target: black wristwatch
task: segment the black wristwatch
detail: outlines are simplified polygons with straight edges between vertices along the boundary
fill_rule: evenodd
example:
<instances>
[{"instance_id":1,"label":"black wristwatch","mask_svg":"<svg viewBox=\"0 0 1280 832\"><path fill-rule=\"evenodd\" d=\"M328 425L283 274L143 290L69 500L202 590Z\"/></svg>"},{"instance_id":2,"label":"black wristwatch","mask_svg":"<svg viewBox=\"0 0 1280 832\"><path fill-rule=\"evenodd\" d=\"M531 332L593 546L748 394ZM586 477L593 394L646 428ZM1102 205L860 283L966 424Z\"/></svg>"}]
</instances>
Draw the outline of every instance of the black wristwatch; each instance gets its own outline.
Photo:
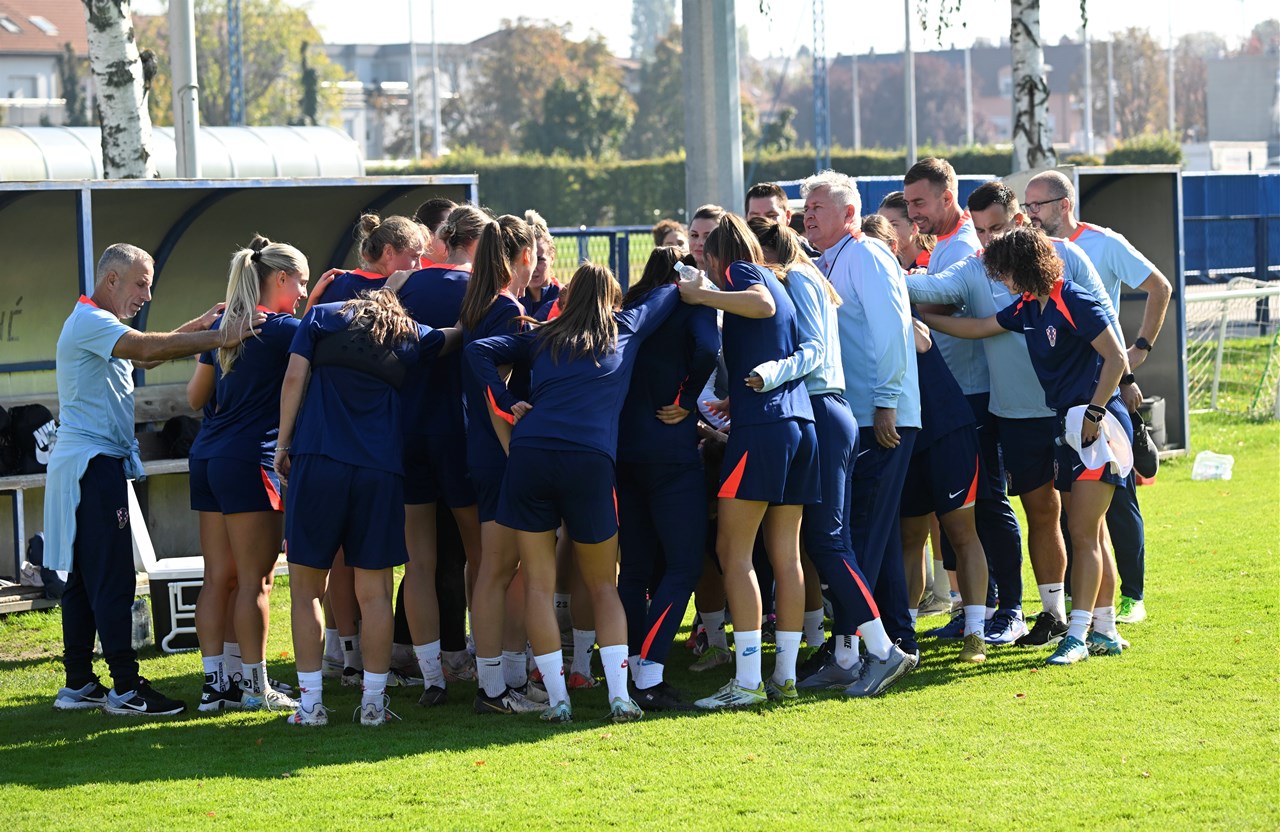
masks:
<instances>
[{"instance_id":1,"label":"black wristwatch","mask_svg":"<svg viewBox=\"0 0 1280 832\"><path fill-rule=\"evenodd\" d=\"M1122 376L1119 383L1121 385L1127 385L1136 383L1136 379L1135 374L1131 372Z\"/></svg>"},{"instance_id":2,"label":"black wristwatch","mask_svg":"<svg viewBox=\"0 0 1280 832\"><path fill-rule=\"evenodd\" d=\"M1149 352L1152 350L1153 346L1146 338L1139 336L1134 343L1134 347Z\"/></svg>"}]
</instances>

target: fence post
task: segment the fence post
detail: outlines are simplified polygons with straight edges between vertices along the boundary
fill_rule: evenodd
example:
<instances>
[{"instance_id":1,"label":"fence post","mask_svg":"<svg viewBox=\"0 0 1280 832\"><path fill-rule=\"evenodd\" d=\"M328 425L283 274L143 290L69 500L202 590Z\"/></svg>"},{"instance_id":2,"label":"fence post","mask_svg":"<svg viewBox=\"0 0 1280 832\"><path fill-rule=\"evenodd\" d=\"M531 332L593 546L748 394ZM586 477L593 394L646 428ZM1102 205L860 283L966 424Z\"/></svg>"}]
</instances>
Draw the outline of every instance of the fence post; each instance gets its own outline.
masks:
<instances>
[{"instance_id":1,"label":"fence post","mask_svg":"<svg viewBox=\"0 0 1280 832\"><path fill-rule=\"evenodd\" d=\"M617 265L615 273L624 292L629 289L629 269L630 265L629 248L629 234L625 232L619 232L613 236L617 243Z\"/></svg>"},{"instance_id":2,"label":"fence post","mask_svg":"<svg viewBox=\"0 0 1280 832\"><path fill-rule=\"evenodd\" d=\"M1212 381L1210 411L1217 411L1217 406L1221 372L1229 310L1229 301L1224 299L1221 303L1221 311L1218 332L1218 340L1215 358L1214 374Z\"/></svg>"},{"instance_id":3,"label":"fence post","mask_svg":"<svg viewBox=\"0 0 1280 832\"><path fill-rule=\"evenodd\" d=\"M588 245L589 239L588 235L584 233L577 234L578 246L578 265L590 259Z\"/></svg>"}]
</instances>

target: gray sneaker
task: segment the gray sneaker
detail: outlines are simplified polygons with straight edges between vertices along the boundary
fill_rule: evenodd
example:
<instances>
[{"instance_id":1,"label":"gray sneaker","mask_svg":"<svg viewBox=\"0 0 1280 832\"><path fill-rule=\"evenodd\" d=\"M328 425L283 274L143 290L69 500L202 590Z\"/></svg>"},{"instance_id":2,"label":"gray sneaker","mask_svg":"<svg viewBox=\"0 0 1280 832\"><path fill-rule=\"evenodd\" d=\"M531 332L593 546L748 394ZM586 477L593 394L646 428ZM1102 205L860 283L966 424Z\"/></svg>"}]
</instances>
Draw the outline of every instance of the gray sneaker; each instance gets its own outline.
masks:
<instances>
[{"instance_id":1,"label":"gray sneaker","mask_svg":"<svg viewBox=\"0 0 1280 832\"><path fill-rule=\"evenodd\" d=\"M819 669L797 682L796 686L797 690L845 690L851 685L856 684L861 672L862 665L860 661L856 662L849 668L841 668L832 655L829 661L825 662Z\"/></svg>"},{"instance_id":2,"label":"gray sneaker","mask_svg":"<svg viewBox=\"0 0 1280 832\"><path fill-rule=\"evenodd\" d=\"M891 648L890 655L885 659L881 660L872 655L865 656L862 663L862 672L858 679L845 690L846 695L852 697L871 697L880 694L917 666L919 659L917 655L905 653L896 645Z\"/></svg>"}]
</instances>

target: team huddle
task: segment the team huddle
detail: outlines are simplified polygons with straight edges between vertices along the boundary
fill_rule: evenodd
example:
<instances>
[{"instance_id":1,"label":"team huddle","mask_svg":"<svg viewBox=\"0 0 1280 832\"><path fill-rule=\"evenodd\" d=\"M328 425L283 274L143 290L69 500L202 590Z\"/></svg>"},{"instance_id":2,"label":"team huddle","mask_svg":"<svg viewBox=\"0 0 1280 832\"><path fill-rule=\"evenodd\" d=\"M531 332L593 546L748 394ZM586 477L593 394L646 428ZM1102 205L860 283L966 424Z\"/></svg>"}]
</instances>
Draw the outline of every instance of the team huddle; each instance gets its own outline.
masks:
<instances>
[{"instance_id":1,"label":"team huddle","mask_svg":"<svg viewBox=\"0 0 1280 832\"><path fill-rule=\"evenodd\" d=\"M127 632L133 573L124 490L140 468L132 435L132 367L198 354L187 398L205 417L190 453L191 508L198 513L205 572L196 619L204 672L200 710L281 709L293 725L325 725L324 678L361 688L360 724L393 721L388 687L420 687L419 705L438 706L460 682L474 682L476 714L538 713L545 722L571 722L570 690L598 687L592 656L598 655L613 722L636 721L646 712L738 708L823 690L876 697L918 666L917 615L950 611L951 622L921 635L960 641L959 662L982 662L995 646L1054 647L1047 664L1066 665L1130 649L1116 625L1143 620L1143 547L1134 468L1153 454L1133 425L1141 398L1134 375L1158 336L1170 295L1169 282L1118 233L1076 221L1073 184L1055 171L1031 179L1022 205L1005 183L983 183L960 208L955 172L943 159L923 159L874 213L864 216L856 182L831 170L806 179L800 232L777 184L750 188L743 216L704 204L685 226L664 220L641 278L624 293L608 268L585 261L562 285L553 278L554 240L537 212L495 218L478 207L431 199L411 217L364 215L357 228L361 268L311 279L304 254L259 236L233 256L225 302L173 333L138 333L122 324L150 299L151 256L125 243L110 247L99 262L93 297L82 297L57 342L61 426L45 498L51 563L72 570L63 604L66 680L54 707L149 715L186 709L141 678ZM297 690L266 676L269 595L282 539L288 563ZM692 598L694 672L733 665L722 688L693 701L665 681L664 671ZM1009 495L1022 499L1031 562L1043 608L1029 627L1022 611L1022 541ZM1148 294L1141 330L1128 348L1115 311L1123 286ZM90 666L96 632L115 685L108 691ZM775 645L772 671L762 668L763 644ZM939 562L929 579L928 538Z\"/></svg>"}]
</instances>

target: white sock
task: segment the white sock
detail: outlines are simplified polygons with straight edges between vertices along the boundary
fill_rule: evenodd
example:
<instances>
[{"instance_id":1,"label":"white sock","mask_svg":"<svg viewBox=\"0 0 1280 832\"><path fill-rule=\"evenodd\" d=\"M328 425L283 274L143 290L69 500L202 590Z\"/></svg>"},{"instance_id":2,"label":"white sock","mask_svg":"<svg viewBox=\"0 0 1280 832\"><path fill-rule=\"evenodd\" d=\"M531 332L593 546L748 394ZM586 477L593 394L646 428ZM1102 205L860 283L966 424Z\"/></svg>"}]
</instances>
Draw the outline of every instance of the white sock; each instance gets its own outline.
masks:
<instances>
[{"instance_id":1,"label":"white sock","mask_svg":"<svg viewBox=\"0 0 1280 832\"><path fill-rule=\"evenodd\" d=\"M952 613L953 612L960 607L963 603L961 594L957 591L952 590L948 590L948 596L950 603Z\"/></svg>"},{"instance_id":2,"label":"white sock","mask_svg":"<svg viewBox=\"0 0 1280 832\"><path fill-rule=\"evenodd\" d=\"M632 682L638 686L641 671L640 666L641 658L639 654L630 654L628 657L628 665L630 672Z\"/></svg>"},{"instance_id":3,"label":"white sock","mask_svg":"<svg viewBox=\"0 0 1280 832\"><path fill-rule=\"evenodd\" d=\"M446 685L441 662L440 640L436 640L423 645L413 645L413 652L423 676L424 686L442 688Z\"/></svg>"},{"instance_id":4,"label":"white sock","mask_svg":"<svg viewBox=\"0 0 1280 832\"><path fill-rule=\"evenodd\" d=\"M391 666L396 667L406 665L416 660L416 655L413 646L409 644L393 643L391 655Z\"/></svg>"},{"instance_id":5,"label":"white sock","mask_svg":"<svg viewBox=\"0 0 1280 832\"><path fill-rule=\"evenodd\" d=\"M243 669L239 644L230 642L224 642L223 647L223 652L224 672L228 680L234 679L238 676L243 676Z\"/></svg>"},{"instance_id":6,"label":"white sock","mask_svg":"<svg viewBox=\"0 0 1280 832\"><path fill-rule=\"evenodd\" d=\"M728 646L727 637L725 630L725 613L722 609L714 612L700 612L701 617L707 633L709 646L714 646L727 650Z\"/></svg>"},{"instance_id":7,"label":"white sock","mask_svg":"<svg viewBox=\"0 0 1280 832\"><path fill-rule=\"evenodd\" d=\"M779 684L796 679L796 666L802 634L800 631L788 631L778 630L775 634L775 667L772 679Z\"/></svg>"},{"instance_id":8,"label":"white sock","mask_svg":"<svg viewBox=\"0 0 1280 832\"><path fill-rule=\"evenodd\" d=\"M1116 623L1114 605L1105 607L1095 607L1092 612L1092 623L1094 631L1109 638L1115 638L1118 634Z\"/></svg>"},{"instance_id":9,"label":"white sock","mask_svg":"<svg viewBox=\"0 0 1280 832\"><path fill-rule=\"evenodd\" d=\"M997 607L984 606L984 620L988 621L993 619L997 611Z\"/></svg>"},{"instance_id":10,"label":"white sock","mask_svg":"<svg viewBox=\"0 0 1280 832\"><path fill-rule=\"evenodd\" d=\"M758 629L751 631L743 631L735 630L734 640L736 655L736 665L735 678L741 687L749 689L757 689L762 682L761 657L762 632Z\"/></svg>"},{"instance_id":11,"label":"white sock","mask_svg":"<svg viewBox=\"0 0 1280 832\"><path fill-rule=\"evenodd\" d=\"M664 664L637 657L637 661L632 663L633 677L637 689L646 690L662 683L664 676Z\"/></svg>"},{"instance_id":12,"label":"white sock","mask_svg":"<svg viewBox=\"0 0 1280 832\"><path fill-rule=\"evenodd\" d=\"M563 653L560 649L546 654L535 656L535 662L543 677L543 683L546 688L549 699L549 705L553 706L561 702L568 702L568 694L564 674Z\"/></svg>"},{"instance_id":13,"label":"white sock","mask_svg":"<svg viewBox=\"0 0 1280 832\"><path fill-rule=\"evenodd\" d=\"M967 636L974 633L981 635L984 633L985 613L985 607L982 605L965 605L963 608L964 622L964 635Z\"/></svg>"},{"instance_id":14,"label":"white sock","mask_svg":"<svg viewBox=\"0 0 1280 832\"><path fill-rule=\"evenodd\" d=\"M591 663L591 658L596 639L595 630L581 630L576 628L572 630L574 649L570 673L578 673L588 678L592 676Z\"/></svg>"},{"instance_id":15,"label":"white sock","mask_svg":"<svg viewBox=\"0 0 1280 832\"><path fill-rule=\"evenodd\" d=\"M325 628L324 653L324 657L333 659L335 662L339 660L342 654L339 634L337 628Z\"/></svg>"},{"instance_id":16,"label":"white sock","mask_svg":"<svg viewBox=\"0 0 1280 832\"><path fill-rule=\"evenodd\" d=\"M835 635L835 646L834 655L837 665L846 670L853 667L860 660L859 653L859 638L855 635ZM883 633L883 625L880 629Z\"/></svg>"},{"instance_id":17,"label":"white sock","mask_svg":"<svg viewBox=\"0 0 1280 832\"><path fill-rule=\"evenodd\" d=\"M526 655L524 651L507 651L503 650L501 658L501 663L504 681L508 688L522 688L528 681Z\"/></svg>"},{"instance_id":18,"label":"white sock","mask_svg":"<svg viewBox=\"0 0 1280 832\"><path fill-rule=\"evenodd\" d=\"M361 671L363 667L360 645L360 636L357 634L350 636L340 636L340 642L341 650L343 657L344 667L351 667Z\"/></svg>"},{"instance_id":19,"label":"white sock","mask_svg":"<svg viewBox=\"0 0 1280 832\"><path fill-rule=\"evenodd\" d=\"M380 703L385 691L389 673L375 673L365 670L363 674L363 689L362 702L376 701Z\"/></svg>"},{"instance_id":20,"label":"white sock","mask_svg":"<svg viewBox=\"0 0 1280 832\"><path fill-rule=\"evenodd\" d=\"M893 647L893 643L888 636L881 619L877 618L860 625L858 631L867 645L868 652L877 658L882 660L888 657ZM857 636L854 640L854 661L857 657Z\"/></svg>"},{"instance_id":21,"label":"white sock","mask_svg":"<svg viewBox=\"0 0 1280 832\"><path fill-rule=\"evenodd\" d=\"M1041 600L1043 609L1052 613L1059 622L1067 621L1064 592L1064 582L1037 585Z\"/></svg>"},{"instance_id":22,"label":"white sock","mask_svg":"<svg viewBox=\"0 0 1280 832\"><path fill-rule=\"evenodd\" d=\"M571 596L566 593L553 593L553 604L558 626L561 632L564 632L572 629L572 624L570 610Z\"/></svg>"},{"instance_id":23,"label":"white sock","mask_svg":"<svg viewBox=\"0 0 1280 832\"><path fill-rule=\"evenodd\" d=\"M303 710L313 712L317 706L322 703L322 688L323 676L321 670L312 672L298 672L300 703Z\"/></svg>"},{"instance_id":24,"label":"white sock","mask_svg":"<svg viewBox=\"0 0 1280 832\"><path fill-rule=\"evenodd\" d=\"M1068 628L1068 636L1075 638L1082 642L1086 640L1087 634L1093 615L1092 611L1088 610L1081 610L1073 609L1071 613Z\"/></svg>"},{"instance_id":25,"label":"white sock","mask_svg":"<svg viewBox=\"0 0 1280 832\"><path fill-rule=\"evenodd\" d=\"M504 671L502 659L498 657L486 658L477 657L476 662L477 668L478 684L486 696L497 697L504 693L507 687L504 680Z\"/></svg>"},{"instance_id":26,"label":"white sock","mask_svg":"<svg viewBox=\"0 0 1280 832\"><path fill-rule=\"evenodd\" d=\"M931 588L936 598L943 599L949 596L950 588L950 584L947 571L942 560L936 559L932 559L933 570Z\"/></svg>"},{"instance_id":27,"label":"white sock","mask_svg":"<svg viewBox=\"0 0 1280 832\"><path fill-rule=\"evenodd\" d=\"M265 660L256 664L242 664L243 670L241 681L241 688L255 695L261 695L265 693L267 688L267 672Z\"/></svg>"},{"instance_id":28,"label":"white sock","mask_svg":"<svg viewBox=\"0 0 1280 832\"><path fill-rule=\"evenodd\" d=\"M468 653L465 649L460 651L441 651L441 657L442 663L447 662L452 668L457 668L466 663L468 657Z\"/></svg>"},{"instance_id":29,"label":"white sock","mask_svg":"<svg viewBox=\"0 0 1280 832\"><path fill-rule=\"evenodd\" d=\"M630 700L627 685L627 669L628 665L627 654L628 647L624 644L603 646L599 650L601 662L604 670L608 691L608 697L610 701L620 698L626 701Z\"/></svg>"},{"instance_id":30,"label":"white sock","mask_svg":"<svg viewBox=\"0 0 1280 832\"><path fill-rule=\"evenodd\" d=\"M917 623L918 619L918 608L909 608L908 612L912 626L915 627Z\"/></svg>"},{"instance_id":31,"label":"white sock","mask_svg":"<svg viewBox=\"0 0 1280 832\"><path fill-rule=\"evenodd\" d=\"M222 655L201 657L204 675L204 684L209 686L218 691L226 691L229 687L224 665L224 659Z\"/></svg>"},{"instance_id":32,"label":"white sock","mask_svg":"<svg viewBox=\"0 0 1280 832\"><path fill-rule=\"evenodd\" d=\"M803 625L804 641L811 647L819 647L825 640L826 636L824 626L824 609L820 607L814 610L808 610L804 612Z\"/></svg>"}]
</instances>

